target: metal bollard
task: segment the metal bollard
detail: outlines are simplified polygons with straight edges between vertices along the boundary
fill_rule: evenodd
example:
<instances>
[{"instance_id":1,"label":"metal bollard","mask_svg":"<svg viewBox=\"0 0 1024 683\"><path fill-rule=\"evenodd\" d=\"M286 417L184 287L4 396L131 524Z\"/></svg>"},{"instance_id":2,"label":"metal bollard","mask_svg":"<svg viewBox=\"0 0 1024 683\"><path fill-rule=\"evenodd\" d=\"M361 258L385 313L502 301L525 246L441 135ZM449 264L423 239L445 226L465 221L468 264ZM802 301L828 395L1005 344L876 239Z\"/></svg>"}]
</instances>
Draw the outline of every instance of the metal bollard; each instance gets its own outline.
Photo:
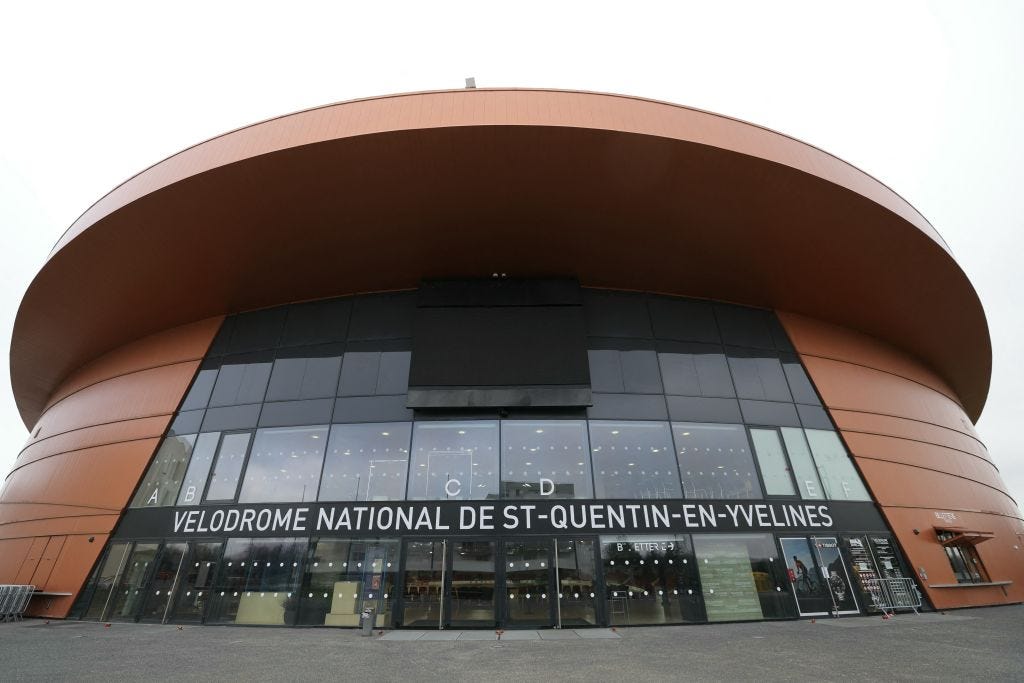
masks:
<instances>
[{"instance_id":1,"label":"metal bollard","mask_svg":"<svg viewBox=\"0 0 1024 683\"><path fill-rule=\"evenodd\" d=\"M361 615L361 636L372 636L375 623L375 619L374 608L370 607L363 608Z\"/></svg>"}]
</instances>

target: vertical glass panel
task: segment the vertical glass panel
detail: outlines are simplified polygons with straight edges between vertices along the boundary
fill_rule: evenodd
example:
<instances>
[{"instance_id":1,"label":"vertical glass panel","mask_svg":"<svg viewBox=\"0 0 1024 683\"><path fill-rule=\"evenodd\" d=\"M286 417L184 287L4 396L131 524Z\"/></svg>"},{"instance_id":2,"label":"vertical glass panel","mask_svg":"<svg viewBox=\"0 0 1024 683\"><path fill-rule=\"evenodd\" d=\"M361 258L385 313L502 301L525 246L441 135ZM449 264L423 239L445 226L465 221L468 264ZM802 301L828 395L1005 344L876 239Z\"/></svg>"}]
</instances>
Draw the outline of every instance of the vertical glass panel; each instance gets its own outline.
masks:
<instances>
[{"instance_id":1,"label":"vertical glass panel","mask_svg":"<svg viewBox=\"0 0 1024 683\"><path fill-rule=\"evenodd\" d=\"M196 377L188 394L178 411L185 411L205 408L209 401L210 397L218 372L216 369L205 369L200 371Z\"/></svg>"},{"instance_id":2,"label":"vertical glass panel","mask_svg":"<svg viewBox=\"0 0 1024 683\"><path fill-rule=\"evenodd\" d=\"M168 614L168 607L179 573L182 569L187 547L187 543L166 543L160 553L155 565L153 575L146 590L147 596L139 620L145 622L162 623Z\"/></svg>"},{"instance_id":3,"label":"vertical glass panel","mask_svg":"<svg viewBox=\"0 0 1024 683\"><path fill-rule=\"evenodd\" d=\"M769 618L784 618L793 615L793 598L785 586L784 564L777 554L772 536L765 534L733 535L693 535L693 540L708 621L736 621Z\"/></svg>"},{"instance_id":4,"label":"vertical glass panel","mask_svg":"<svg viewBox=\"0 0 1024 683\"><path fill-rule=\"evenodd\" d=\"M553 568L550 559L552 544L546 539L528 539L520 541L506 541L504 545L504 560L505 586L507 595L506 606L506 623L511 626L525 626L548 627L553 624L554 593L552 584Z\"/></svg>"},{"instance_id":5,"label":"vertical glass panel","mask_svg":"<svg viewBox=\"0 0 1024 683\"><path fill-rule=\"evenodd\" d=\"M446 559L445 544L441 541L407 541L405 547L405 569L403 591L403 610L402 623L405 627L437 629L441 627L441 617L444 571Z\"/></svg>"},{"instance_id":6,"label":"vertical glass panel","mask_svg":"<svg viewBox=\"0 0 1024 683\"><path fill-rule=\"evenodd\" d=\"M495 544L491 541L457 541L450 541L452 564L450 584L449 616L448 625L455 628L476 627L492 627L496 625L495 612Z\"/></svg>"},{"instance_id":7,"label":"vertical glass panel","mask_svg":"<svg viewBox=\"0 0 1024 683\"><path fill-rule=\"evenodd\" d=\"M151 571L158 548L158 543L137 543L134 548L121 574L120 580L112 598L105 619L124 621L134 621L146 596L145 586L151 575Z\"/></svg>"},{"instance_id":8,"label":"vertical glass panel","mask_svg":"<svg viewBox=\"0 0 1024 683\"><path fill-rule=\"evenodd\" d=\"M222 436L205 498L208 501L234 500L237 490L240 476L252 434L248 432L228 434Z\"/></svg>"},{"instance_id":9,"label":"vertical glass panel","mask_svg":"<svg viewBox=\"0 0 1024 683\"><path fill-rule=\"evenodd\" d=\"M83 598L83 619L99 620L103 618L105 609L122 572L129 553L130 543L111 543L103 560L98 566L91 584L87 588L89 595Z\"/></svg>"},{"instance_id":10,"label":"vertical glass panel","mask_svg":"<svg viewBox=\"0 0 1024 683\"><path fill-rule=\"evenodd\" d=\"M380 367L381 352L349 352L344 355L340 376L338 395L343 396L358 396L375 395L377 386Z\"/></svg>"},{"instance_id":11,"label":"vertical glass panel","mask_svg":"<svg viewBox=\"0 0 1024 683\"><path fill-rule=\"evenodd\" d=\"M265 401L277 401L322 398L334 396L341 364L341 355L328 357L300 357L278 358L274 362Z\"/></svg>"},{"instance_id":12,"label":"vertical glass panel","mask_svg":"<svg viewBox=\"0 0 1024 683\"><path fill-rule=\"evenodd\" d=\"M837 538L833 537L811 537L810 541L817 557L822 577L832 603L832 610L838 614L859 612L858 606L847 570L841 554Z\"/></svg>"},{"instance_id":13,"label":"vertical glass panel","mask_svg":"<svg viewBox=\"0 0 1024 683\"><path fill-rule=\"evenodd\" d=\"M595 544L593 540L578 540L557 538L553 539L556 555L556 581L558 592L557 616L562 628L593 625L597 624L596 563Z\"/></svg>"},{"instance_id":14,"label":"vertical glass panel","mask_svg":"<svg viewBox=\"0 0 1024 683\"><path fill-rule=\"evenodd\" d=\"M398 566L398 541L356 541L332 539L314 541L310 558L307 564L300 593L301 600L297 624L351 627L360 625L360 615L364 608L373 607L375 615L375 626L386 626L392 623L391 612L396 599L395 584Z\"/></svg>"},{"instance_id":15,"label":"vertical glass panel","mask_svg":"<svg viewBox=\"0 0 1024 683\"><path fill-rule=\"evenodd\" d=\"M692 622L703 621L699 582L696 578L696 567L688 536L673 535L666 537L640 536L609 536L601 537L608 619L611 625L635 625Z\"/></svg>"},{"instance_id":16,"label":"vertical glass panel","mask_svg":"<svg viewBox=\"0 0 1024 683\"><path fill-rule=\"evenodd\" d=\"M668 422L613 422L591 420L589 424L596 499L677 499L682 497L675 456Z\"/></svg>"},{"instance_id":17,"label":"vertical glass panel","mask_svg":"<svg viewBox=\"0 0 1024 683\"><path fill-rule=\"evenodd\" d=\"M209 473L220 437L220 432L199 434L177 499L177 506L198 505L202 497L203 490Z\"/></svg>"},{"instance_id":18,"label":"vertical glass panel","mask_svg":"<svg viewBox=\"0 0 1024 683\"><path fill-rule=\"evenodd\" d=\"M190 543L191 551L181 574L175 600L174 621L198 622L202 620L205 608L211 596L211 589L221 557L222 542L194 542Z\"/></svg>"},{"instance_id":19,"label":"vertical glass panel","mask_svg":"<svg viewBox=\"0 0 1024 683\"><path fill-rule=\"evenodd\" d=\"M808 538L782 538L780 540L785 558L791 588L796 599L800 615L809 616L827 614L834 610L828 586L817 556Z\"/></svg>"},{"instance_id":20,"label":"vertical glass panel","mask_svg":"<svg viewBox=\"0 0 1024 683\"><path fill-rule=\"evenodd\" d=\"M838 436L835 432L823 430L805 430L809 445L827 498L831 500L851 500L870 501L871 497L864 486L851 460Z\"/></svg>"},{"instance_id":21,"label":"vertical glass panel","mask_svg":"<svg viewBox=\"0 0 1024 683\"><path fill-rule=\"evenodd\" d=\"M469 422L419 422L414 425L408 494L409 500L475 500L496 498L498 490L498 423L494 421L473 421Z\"/></svg>"},{"instance_id":22,"label":"vertical glass panel","mask_svg":"<svg viewBox=\"0 0 1024 683\"><path fill-rule=\"evenodd\" d=\"M287 427L257 430L239 497L239 503L254 502L303 502L315 499L321 472L328 431L327 427Z\"/></svg>"},{"instance_id":23,"label":"vertical glass panel","mask_svg":"<svg viewBox=\"0 0 1024 683\"><path fill-rule=\"evenodd\" d=\"M803 430L796 428L782 428L781 431L797 483L797 487L802 498L810 500L822 499L824 495L810 451L805 438Z\"/></svg>"},{"instance_id":24,"label":"vertical glass panel","mask_svg":"<svg viewBox=\"0 0 1024 683\"><path fill-rule=\"evenodd\" d=\"M693 344L693 353L659 353L659 360L666 394L688 396L717 398L730 398L736 395L725 356L717 347L705 347Z\"/></svg>"},{"instance_id":25,"label":"vertical glass panel","mask_svg":"<svg viewBox=\"0 0 1024 683\"><path fill-rule=\"evenodd\" d=\"M411 352L407 351L381 352L379 375L377 379L376 395L390 395L407 393L411 356Z\"/></svg>"},{"instance_id":26,"label":"vertical glass panel","mask_svg":"<svg viewBox=\"0 0 1024 683\"><path fill-rule=\"evenodd\" d=\"M820 405L820 401L806 373L800 363L795 360L783 362L784 371L795 402L797 403L811 405Z\"/></svg>"},{"instance_id":27,"label":"vertical glass panel","mask_svg":"<svg viewBox=\"0 0 1024 683\"><path fill-rule=\"evenodd\" d=\"M730 349L728 361L738 398L791 402L792 399L781 363L777 358L761 356L753 352L746 352L742 350Z\"/></svg>"},{"instance_id":28,"label":"vertical glass panel","mask_svg":"<svg viewBox=\"0 0 1024 683\"><path fill-rule=\"evenodd\" d=\"M230 539L225 550L222 566L222 574L215 589L209 621L225 623L277 625L294 624L298 606L297 592L302 572L302 564L307 546L307 539Z\"/></svg>"},{"instance_id":29,"label":"vertical glass panel","mask_svg":"<svg viewBox=\"0 0 1024 683\"><path fill-rule=\"evenodd\" d=\"M593 498L593 491L589 448L585 422L577 420L555 421L503 421L501 427L503 453L501 465L502 478L501 489L504 498Z\"/></svg>"},{"instance_id":30,"label":"vertical glass panel","mask_svg":"<svg viewBox=\"0 0 1024 683\"><path fill-rule=\"evenodd\" d=\"M168 437L163 440L132 502L130 507L154 507L172 505L177 497L196 439L196 434L182 436Z\"/></svg>"},{"instance_id":31,"label":"vertical glass panel","mask_svg":"<svg viewBox=\"0 0 1024 683\"><path fill-rule=\"evenodd\" d=\"M594 392L613 393L620 393L624 392L621 363L618 350L596 350L592 349L587 351L591 380L591 387Z\"/></svg>"},{"instance_id":32,"label":"vertical glass panel","mask_svg":"<svg viewBox=\"0 0 1024 683\"><path fill-rule=\"evenodd\" d=\"M766 494L770 496L776 495L789 496L796 495L786 455L777 431L773 429L751 429L751 436L758 461Z\"/></svg>"},{"instance_id":33,"label":"vertical glass panel","mask_svg":"<svg viewBox=\"0 0 1024 683\"><path fill-rule=\"evenodd\" d=\"M370 424L332 425L318 499L324 501L377 501L402 500L405 496L411 428L411 423L372 423Z\"/></svg>"},{"instance_id":34,"label":"vertical glass panel","mask_svg":"<svg viewBox=\"0 0 1024 683\"><path fill-rule=\"evenodd\" d=\"M271 362L258 362L256 363L244 363L226 364L221 367L215 383L210 401L211 407L258 403L263 401L272 366Z\"/></svg>"},{"instance_id":35,"label":"vertical glass panel","mask_svg":"<svg viewBox=\"0 0 1024 683\"><path fill-rule=\"evenodd\" d=\"M692 423L673 423L673 432L685 498L699 499L736 498L761 498L761 490L757 477L745 430L741 425L716 425Z\"/></svg>"},{"instance_id":36,"label":"vertical glass panel","mask_svg":"<svg viewBox=\"0 0 1024 683\"><path fill-rule=\"evenodd\" d=\"M663 392L657 355L653 350L633 350L631 351L619 351L625 393L652 394L659 394Z\"/></svg>"}]
</instances>

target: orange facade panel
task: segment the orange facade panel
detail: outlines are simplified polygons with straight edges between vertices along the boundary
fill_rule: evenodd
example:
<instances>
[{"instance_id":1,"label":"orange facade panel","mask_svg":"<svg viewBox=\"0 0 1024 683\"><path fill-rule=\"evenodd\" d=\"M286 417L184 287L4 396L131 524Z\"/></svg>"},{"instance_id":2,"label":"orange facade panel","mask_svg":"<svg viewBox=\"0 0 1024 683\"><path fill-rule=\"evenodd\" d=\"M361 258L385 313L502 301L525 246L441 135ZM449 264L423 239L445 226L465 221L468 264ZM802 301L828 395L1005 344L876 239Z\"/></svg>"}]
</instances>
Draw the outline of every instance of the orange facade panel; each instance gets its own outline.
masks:
<instances>
[{"instance_id":1,"label":"orange facade panel","mask_svg":"<svg viewBox=\"0 0 1024 683\"><path fill-rule=\"evenodd\" d=\"M128 420L87 427L55 435L51 437L32 440L20 453L14 465L16 469L35 461L59 454L77 450L121 442L162 436L167 428L169 419L168 414L151 417Z\"/></svg>"},{"instance_id":2,"label":"orange facade panel","mask_svg":"<svg viewBox=\"0 0 1024 683\"><path fill-rule=\"evenodd\" d=\"M962 452L967 456L991 460L983 444L976 439L961 432L906 418L878 414L871 412L853 412L829 406L832 415L838 427L845 432L847 431L888 436L931 444Z\"/></svg>"}]
</instances>

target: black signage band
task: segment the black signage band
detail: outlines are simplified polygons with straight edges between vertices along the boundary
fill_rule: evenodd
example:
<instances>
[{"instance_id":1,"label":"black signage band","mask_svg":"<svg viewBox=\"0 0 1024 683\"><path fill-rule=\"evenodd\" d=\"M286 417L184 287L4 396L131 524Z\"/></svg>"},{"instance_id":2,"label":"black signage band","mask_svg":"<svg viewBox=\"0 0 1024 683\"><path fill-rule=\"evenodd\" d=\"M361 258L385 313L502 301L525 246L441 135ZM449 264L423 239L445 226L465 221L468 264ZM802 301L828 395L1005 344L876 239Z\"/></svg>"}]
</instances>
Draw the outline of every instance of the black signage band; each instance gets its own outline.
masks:
<instances>
[{"instance_id":1,"label":"black signage band","mask_svg":"<svg viewBox=\"0 0 1024 683\"><path fill-rule=\"evenodd\" d=\"M146 508L127 510L114 536L118 538L181 538L215 536L278 537L332 536L347 537L483 535L506 536L523 534L668 533L759 531L887 531L874 503L858 502L837 502L633 501L524 500L510 501L365 502Z\"/></svg>"}]
</instances>

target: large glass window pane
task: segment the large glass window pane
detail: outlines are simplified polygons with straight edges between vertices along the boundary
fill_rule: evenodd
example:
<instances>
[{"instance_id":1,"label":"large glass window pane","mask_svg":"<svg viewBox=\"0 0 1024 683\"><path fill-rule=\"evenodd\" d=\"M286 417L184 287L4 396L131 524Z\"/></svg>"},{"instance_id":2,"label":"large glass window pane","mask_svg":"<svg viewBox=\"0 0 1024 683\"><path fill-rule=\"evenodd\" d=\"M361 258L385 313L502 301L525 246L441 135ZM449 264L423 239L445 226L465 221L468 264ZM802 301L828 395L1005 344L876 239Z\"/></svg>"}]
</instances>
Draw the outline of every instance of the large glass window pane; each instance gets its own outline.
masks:
<instances>
[{"instance_id":1,"label":"large glass window pane","mask_svg":"<svg viewBox=\"0 0 1024 683\"><path fill-rule=\"evenodd\" d=\"M468 541L454 540L449 542L452 560L450 584L448 625L455 628L476 627L492 627L496 624L495 612L496 602L495 579L496 572L495 553L495 543L491 541Z\"/></svg>"},{"instance_id":2,"label":"large glass window pane","mask_svg":"<svg viewBox=\"0 0 1024 683\"><path fill-rule=\"evenodd\" d=\"M403 608L402 623L405 627L439 629L442 624L443 582L445 574L444 566L447 561L447 547L444 541L406 541L404 563Z\"/></svg>"},{"instance_id":3,"label":"large glass window pane","mask_svg":"<svg viewBox=\"0 0 1024 683\"><path fill-rule=\"evenodd\" d=\"M741 425L718 425L691 423L673 423L672 428L685 498L705 499L732 498L761 498L761 491L745 430Z\"/></svg>"},{"instance_id":4,"label":"large glass window pane","mask_svg":"<svg viewBox=\"0 0 1024 683\"><path fill-rule=\"evenodd\" d=\"M562 627L589 626L597 624L596 550L594 540L579 540L554 538L556 579L558 594L558 620Z\"/></svg>"},{"instance_id":5,"label":"large glass window pane","mask_svg":"<svg viewBox=\"0 0 1024 683\"><path fill-rule=\"evenodd\" d=\"M248 432L222 435L205 499L210 501L234 500L238 487L238 483L252 434Z\"/></svg>"},{"instance_id":6,"label":"large glass window pane","mask_svg":"<svg viewBox=\"0 0 1024 683\"><path fill-rule=\"evenodd\" d=\"M121 574L119 583L113 594L105 619L125 621L131 621L135 620L146 596L145 588L151 577L151 570L157 553L158 543L137 543L134 548Z\"/></svg>"},{"instance_id":7,"label":"large glass window pane","mask_svg":"<svg viewBox=\"0 0 1024 683\"><path fill-rule=\"evenodd\" d=\"M196 435L191 435L168 437L163 440L132 502L130 507L154 507L172 505L177 497L196 439Z\"/></svg>"},{"instance_id":8,"label":"large glass window pane","mask_svg":"<svg viewBox=\"0 0 1024 683\"><path fill-rule=\"evenodd\" d=\"M370 424L332 425L318 499L322 501L376 501L401 500L405 497L407 472L409 463L410 423L372 423Z\"/></svg>"},{"instance_id":9,"label":"large glass window pane","mask_svg":"<svg viewBox=\"0 0 1024 683\"><path fill-rule=\"evenodd\" d=\"M212 407L258 403L263 401L272 366L271 362L257 362L255 363L238 363L226 364L221 367L215 383L210 401Z\"/></svg>"},{"instance_id":10,"label":"large glass window pane","mask_svg":"<svg viewBox=\"0 0 1024 683\"><path fill-rule=\"evenodd\" d=\"M472 421L468 422L419 422L414 424L408 493L409 500L478 500L498 497L498 423L494 421Z\"/></svg>"},{"instance_id":11,"label":"large glass window pane","mask_svg":"<svg viewBox=\"0 0 1024 683\"><path fill-rule=\"evenodd\" d=\"M824 495L810 451L805 438L803 430L796 428L782 428L781 431L797 483L798 489L802 498L811 500L822 499Z\"/></svg>"},{"instance_id":12,"label":"large glass window pane","mask_svg":"<svg viewBox=\"0 0 1024 683\"><path fill-rule=\"evenodd\" d=\"M162 623L168 615L168 608L179 572L184 568L184 561L187 548L187 543L166 543L160 553L155 565L153 575L146 590L147 596L139 620L145 622Z\"/></svg>"},{"instance_id":13,"label":"large glass window pane","mask_svg":"<svg viewBox=\"0 0 1024 683\"><path fill-rule=\"evenodd\" d=\"M358 626L362 610L368 606L374 609L376 626L386 626L392 623L391 611L395 602L395 583L398 566L398 541L355 541L331 539L322 539L313 542L312 552L306 568L300 593L301 600L297 623L305 625Z\"/></svg>"},{"instance_id":14,"label":"large glass window pane","mask_svg":"<svg viewBox=\"0 0 1024 683\"><path fill-rule=\"evenodd\" d=\"M102 619L109 600L123 570L129 553L130 543L111 543L103 560L98 566L91 583L87 588L88 595L83 597L83 618L97 620Z\"/></svg>"},{"instance_id":15,"label":"large glass window pane","mask_svg":"<svg viewBox=\"0 0 1024 683\"><path fill-rule=\"evenodd\" d=\"M612 625L633 625L696 622L704 619L695 563L689 537L684 535L658 536L623 536L601 536L607 608L609 621Z\"/></svg>"},{"instance_id":16,"label":"large glass window pane","mask_svg":"<svg viewBox=\"0 0 1024 683\"><path fill-rule=\"evenodd\" d=\"M239 503L258 502L302 502L315 499L319 481L328 431L327 427L287 427L257 430L239 497Z\"/></svg>"},{"instance_id":17,"label":"large glass window pane","mask_svg":"<svg viewBox=\"0 0 1024 683\"><path fill-rule=\"evenodd\" d=\"M185 567L181 574L176 594L173 617L175 621L198 622L202 619L206 605L210 599L212 586L221 558L222 542L199 542L190 544L191 551Z\"/></svg>"},{"instance_id":18,"label":"large glass window pane","mask_svg":"<svg viewBox=\"0 0 1024 683\"><path fill-rule=\"evenodd\" d=\"M177 500L178 506L198 505L202 497L203 489L210 471L220 436L219 432L200 434L197 438L188 467Z\"/></svg>"},{"instance_id":19,"label":"large glass window pane","mask_svg":"<svg viewBox=\"0 0 1024 683\"><path fill-rule=\"evenodd\" d=\"M785 587L785 568L776 551L773 536L766 534L733 535L694 535L693 540L708 621L735 621L794 616L793 596Z\"/></svg>"},{"instance_id":20,"label":"large glass window pane","mask_svg":"<svg viewBox=\"0 0 1024 683\"><path fill-rule=\"evenodd\" d=\"M871 497L862 482L858 473L838 436L835 432L823 430L805 430L809 445L827 498L831 500L851 500L870 501Z\"/></svg>"},{"instance_id":21,"label":"large glass window pane","mask_svg":"<svg viewBox=\"0 0 1024 683\"><path fill-rule=\"evenodd\" d=\"M677 499L682 497L675 456L668 422L626 422L590 421L589 426L596 499Z\"/></svg>"},{"instance_id":22,"label":"large glass window pane","mask_svg":"<svg viewBox=\"0 0 1024 683\"><path fill-rule=\"evenodd\" d=\"M730 349L728 362L738 397L746 399L778 401L792 401L792 399L781 362L775 357L766 357L755 352L748 352L737 349Z\"/></svg>"},{"instance_id":23,"label":"large glass window pane","mask_svg":"<svg viewBox=\"0 0 1024 683\"><path fill-rule=\"evenodd\" d=\"M553 608L555 597L553 589L550 556L553 549L551 541L545 537L518 541L507 540L504 544L504 557L505 587L507 595L505 624L513 626L549 627L553 625Z\"/></svg>"},{"instance_id":24,"label":"large glass window pane","mask_svg":"<svg viewBox=\"0 0 1024 683\"><path fill-rule=\"evenodd\" d=\"M501 466L502 477L501 490L504 498L593 498L593 492L589 448L585 422L580 420L542 421L510 421L502 421L501 432L503 450Z\"/></svg>"},{"instance_id":25,"label":"large glass window pane","mask_svg":"<svg viewBox=\"0 0 1024 683\"><path fill-rule=\"evenodd\" d=\"M698 344L672 345L672 351L658 354L662 377L666 394L683 396L731 398L736 395L726 358L720 347Z\"/></svg>"},{"instance_id":26,"label":"large glass window pane","mask_svg":"<svg viewBox=\"0 0 1024 683\"><path fill-rule=\"evenodd\" d=\"M751 429L751 435L765 490L767 495L792 496L796 494L787 458L777 431L773 429Z\"/></svg>"},{"instance_id":27,"label":"large glass window pane","mask_svg":"<svg viewBox=\"0 0 1024 683\"><path fill-rule=\"evenodd\" d=\"M306 539L230 539L226 546L222 564L222 572L215 587L208 622L277 625L294 624L298 608L298 590L307 543Z\"/></svg>"}]
</instances>

